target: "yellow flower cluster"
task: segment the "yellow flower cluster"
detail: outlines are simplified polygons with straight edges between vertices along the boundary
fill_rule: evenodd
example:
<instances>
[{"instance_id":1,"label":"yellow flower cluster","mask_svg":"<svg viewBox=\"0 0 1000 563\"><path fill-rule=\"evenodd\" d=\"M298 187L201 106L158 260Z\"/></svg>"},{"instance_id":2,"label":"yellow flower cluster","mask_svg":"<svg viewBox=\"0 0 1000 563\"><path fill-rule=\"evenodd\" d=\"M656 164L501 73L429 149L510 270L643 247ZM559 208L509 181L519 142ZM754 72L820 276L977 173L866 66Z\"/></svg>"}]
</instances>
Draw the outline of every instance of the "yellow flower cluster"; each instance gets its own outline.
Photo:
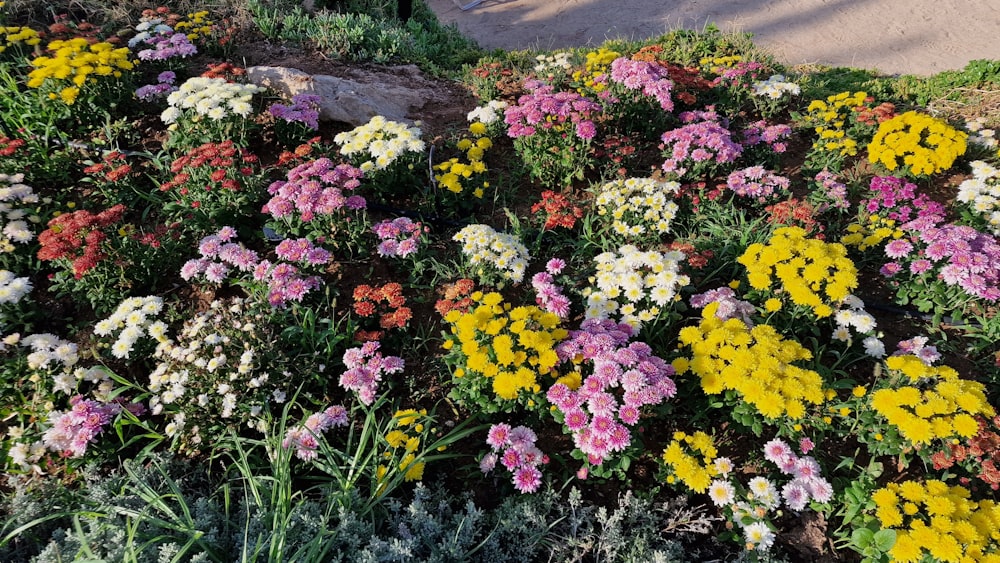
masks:
<instances>
[{"instance_id":1,"label":"yellow flower cluster","mask_svg":"<svg viewBox=\"0 0 1000 563\"><path fill-rule=\"evenodd\" d=\"M814 124L814 130L818 138L813 144L813 149L828 151L839 151L841 156L855 156L858 152L858 145L856 140L847 137L845 126L853 108L863 105L868 97L867 92L842 92L828 97L825 102L821 100L813 100L808 107L805 118L808 123Z\"/></svg>"},{"instance_id":2,"label":"yellow flower cluster","mask_svg":"<svg viewBox=\"0 0 1000 563\"><path fill-rule=\"evenodd\" d=\"M595 201L596 211L601 218L611 218L611 229L617 235L627 238L641 237L648 234L661 235L669 232L671 224L678 210L678 205L670 200L680 189L680 184L672 181L661 181L651 178L629 178L610 181L600 186Z\"/></svg>"},{"instance_id":3,"label":"yellow flower cluster","mask_svg":"<svg viewBox=\"0 0 1000 563\"><path fill-rule=\"evenodd\" d=\"M398 457L398 470L404 472L404 481L413 481L422 479L425 463L416 461L417 451L421 443L421 436L425 428L422 421L426 418L427 412L425 408L419 411L413 409L397 410L393 417L396 428L388 432L385 437L386 442L392 450L383 453L383 459L388 460ZM381 463L376 470L376 479L380 489L385 486L383 482L389 470L389 466Z\"/></svg>"},{"instance_id":4,"label":"yellow flower cluster","mask_svg":"<svg viewBox=\"0 0 1000 563\"><path fill-rule=\"evenodd\" d=\"M750 329L738 318L722 320L715 315L720 303L714 302L704 308L700 325L682 328L679 334L680 344L691 348L692 356L689 362L675 361L674 366L679 373L689 370L701 378L700 384L706 394L718 394L726 390L734 390L749 404L753 406L764 416L772 420L784 416L800 420L806 413L806 403L821 405L826 398L821 377L817 372L792 365L794 361L811 359L812 353L795 341L787 341L770 325L758 325Z\"/></svg>"},{"instance_id":5,"label":"yellow flower cluster","mask_svg":"<svg viewBox=\"0 0 1000 563\"><path fill-rule=\"evenodd\" d=\"M766 245L754 242L737 261L747 268L749 285L758 290L772 290L772 286L777 283L780 296L786 296L795 304L811 308L816 316L822 318L831 315L835 309L830 305L838 303L848 296L858 285L856 266L848 257L846 247L837 243L830 243L814 238L806 238L806 231L800 227L783 227L776 230Z\"/></svg>"},{"instance_id":6,"label":"yellow flower cluster","mask_svg":"<svg viewBox=\"0 0 1000 563\"><path fill-rule=\"evenodd\" d=\"M868 147L868 158L870 162L881 164L891 172L901 170L915 176L928 175L944 171L950 168L958 157L965 153L967 134L952 127L942 120L914 111L909 111L881 123L874 137Z\"/></svg>"},{"instance_id":7,"label":"yellow flower cluster","mask_svg":"<svg viewBox=\"0 0 1000 563\"><path fill-rule=\"evenodd\" d=\"M0 34L3 34L4 38L3 42L0 46L0 53L2 53L10 47L21 45L34 46L40 44L40 38L37 32L29 27L7 26L0 26Z\"/></svg>"},{"instance_id":8,"label":"yellow flower cluster","mask_svg":"<svg viewBox=\"0 0 1000 563\"><path fill-rule=\"evenodd\" d=\"M729 55L731 56L713 57L704 57L700 59L699 64L702 68L713 74L719 75L726 70L733 68L744 59L739 55Z\"/></svg>"},{"instance_id":9,"label":"yellow flower cluster","mask_svg":"<svg viewBox=\"0 0 1000 563\"><path fill-rule=\"evenodd\" d=\"M60 89L58 96L67 105L74 104L82 87L88 82L97 83L97 77L109 77L120 78L123 72L134 68L135 62L129 59L130 51L127 47L115 49L110 43L104 42L90 44L83 38L75 38L68 40L53 40L46 48L53 56L43 56L35 58L31 64L35 69L28 74L28 88L40 88L48 81L52 82L55 88ZM49 97L56 98L54 91Z\"/></svg>"},{"instance_id":10,"label":"yellow flower cluster","mask_svg":"<svg viewBox=\"0 0 1000 563\"><path fill-rule=\"evenodd\" d=\"M900 238L905 234L897 225L897 221L876 215L869 215L867 225L856 223L849 224L846 228L848 234L843 236L840 242L847 246L853 246L862 251L879 246L889 238L896 239Z\"/></svg>"},{"instance_id":11,"label":"yellow flower cluster","mask_svg":"<svg viewBox=\"0 0 1000 563\"><path fill-rule=\"evenodd\" d=\"M712 437L700 431L690 435L679 431L674 433L673 439L662 454L662 458L670 473L667 478L667 482L672 484L678 480L695 492L704 493L708 488L712 480L718 473L714 463L717 453Z\"/></svg>"},{"instance_id":12,"label":"yellow flower cluster","mask_svg":"<svg viewBox=\"0 0 1000 563\"><path fill-rule=\"evenodd\" d=\"M602 47L597 51L588 52L585 57L585 70L581 71L575 71L572 75L573 80L584 85L577 90L581 94L585 94L586 91L595 92L602 92L606 87L606 82L595 82L596 79L602 75L607 73L612 62L621 56L620 53Z\"/></svg>"},{"instance_id":13,"label":"yellow flower cluster","mask_svg":"<svg viewBox=\"0 0 1000 563\"><path fill-rule=\"evenodd\" d=\"M456 369L453 374L457 379L476 374L492 381L492 391L501 400L516 400L522 391L532 394L542 391L537 376L551 374L559 359L554 349L557 344L568 336L568 331L559 327L560 319L556 314L547 312L534 305L514 307L504 302L501 294L476 292L471 297L477 305L465 313L454 309L444 317L451 326L451 336L447 337L443 347L448 350L457 350L465 360L465 368Z\"/></svg>"},{"instance_id":14,"label":"yellow flower cluster","mask_svg":"<svg viewBox=\"0 0 1000 563\"><path fill-rule=\"evenodd\" d=\"M1000 563L1000 505L991 500L972 501L968 490L960 486L950 486L940 480L928 480L924 483L911 480L901 483L890 483L884 488L875 491L872 496L876 506L876 515L883 529L896 529L896 540L889 553L893 561L904 563L914 563L928 560L927 556L937 561L960 563Z\"/></svg>"},{"instance_id":15,"label":"yellow flower cluster","mask_svg":"<svg viewBox=\"0 0 1000 563\"><path fill-rule=\"evenodd\" d=\"M945 439L956 436L968 438L977 434L979 427L974 415L993 416L994 410L989 404L981 383L959 378L957 371L947 366L930 366L914 355L890 356L886 361L887 368L907 377L910 383L927 386L923 391L915 385L895 385L891 388L879 389L872 394L871 406L892 425L898 428L901 435L914 444L928 444L936 438Z\"/></svg>"},{"instance_id":16,"label":"yellow flower cluster","mask_svg":"<svg viewBox=\"0 0 1000 563\"><path fill-rule=\"evenodd\" d=\"M214 28L214 22L207 17L209 13L208 11L201 11L193 13L189 13L186 18L173 25L176 32L185 32L189 40L193 42L206 37L210 36Z\"/></svg>"},{"instance_id":17,"label":"yellow flower cluster","mask_svg":"<svg viewBox=\"0 0 1000 563\"><path fill-rule=\"evenodd\" d=\"M493 146L491 139L486 135L487 127L484 123L477 121L471 124L469 130L473 137L462 137L457 144L457 148L465 153L468 163L461 162L459 158L453 158L434 166L434 170L440 173L433 176L438 184L449 191L457 194L462 192L465 187L474 183L478 185L473 191L474 198L482 198L489 185L489 181L471 180L474 176L478 178L486 174L488 170L484 160L485 152ZM470 180L467 184L463 186L463 180Z\"/></svg>"}]
</instances>

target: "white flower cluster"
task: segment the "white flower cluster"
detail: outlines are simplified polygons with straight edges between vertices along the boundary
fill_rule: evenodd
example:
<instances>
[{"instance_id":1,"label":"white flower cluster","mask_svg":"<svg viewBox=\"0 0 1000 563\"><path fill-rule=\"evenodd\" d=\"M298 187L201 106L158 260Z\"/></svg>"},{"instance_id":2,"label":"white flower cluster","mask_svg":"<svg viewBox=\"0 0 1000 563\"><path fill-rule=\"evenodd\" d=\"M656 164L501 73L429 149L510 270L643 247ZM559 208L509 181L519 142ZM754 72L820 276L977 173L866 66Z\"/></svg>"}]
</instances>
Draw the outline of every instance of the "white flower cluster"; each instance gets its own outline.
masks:
<instances>
[{"instance_id":1,"label":"white flower cluster","mask_svg":"<svg viewBox=\"0 0 1000 563\"><path fill-rule=\"evenodd\" d=\"M754 95L761 97L765 97L774 100L778 100L787 94L791 96L799 95L800 91L800 87L796 84L792 82L788 82L784 75L776 74L763 81L757 81L752 86Z\"/></svg>"},{"instance_id":2,"label":"white flower cluster","mask_svg":"<svg viewBox=\"0 0 1000 563\"><path fill-rule=\"evenodd\" d=\"M875 335L876 323L874 316L867 312L863 300L853 295L849 295L841 301L839 310L835 313L834 318L837 325L832 334L833 339L843 342L850 342L852 335L851 328L859 335L867 335L862 342L866 352L870 357L881 358L886 354L884 344L879 337Z\"/></svg>"},{"instance_id":3,"label":"white flower cluster","mask_svg":"<svg viewBox=\"0 0 1000 563\"><path fill-rule=\"evenodd\" d=\"M112 355L117 358L128 359L136 342L143 336L148 335L161 344L169 342L166 323L155 319L162 309L164 303L160 297L150 296L146 297L133 297L125 299L111 316L98 322L95 326L94 333L99 336L108 336L116 331L120 331L117 339L111 347Z\"/></svg>"},{"instance_id":4,"label":"white flower cluster","mask_svg":"<svg viewBox=\"0 0 1000 563\"><path fill-rule=\"evenodd\" d=\"M975 144L988 149L996 149L1000 143L996 137L996 133L995 129L985 127L988 121L983 117L979 117L965 122L965 128L970 134L967 140L968 144Z\"/></svg>"},{"instance_id":5,"label":"white flower cluster","mask_svg":"<svg viewBox=\"0 0 1000 563\"><path fill-rule=\"evenodd\" d=\"M678 210L678 205L670 200L672 194L676 194L680 189L680 184L673 181L661 181L651 178L630 178L610 181L600 186L595 201L598 215L605 218L611 217L611 228L614 233L627 238L638 237L648 233L665 234L670 231L671 223Z\"/></svg>"},{"instance_id":6,"label":"white flower cluster","mask_svg":"<svg viewBox=\"0 0 1000 563\"><path fill-rule=\"evenodd\" d=\"M252 343L257 327L252 321L244 321L245 313L242 300L235 300L228 306L220 301L214 301L209 310L196 315L185 323L175 341L167 340L158 346L153 356L159 361L150 376L149 390L152 395L149 405L153 415L169 414L171 419L164 431L170 437L181 436L183 431L188 444L195 445L202 443L202 424L188 424L196 414L200 423L217 422L214 418L245 420L251 428L262 429L263 421L258 415L262 412L263 402L255 391L262 388L269 379L266 373L255 374L258 351ZM238 405L247 407L245 412L237 412Z\"/></svg>"},{"instance_id":7,"label":"white flower cluster","mask_svg":"<svg viewBox=\"0 0 1000 563\"><path fill-rule=\"evenodd\" d=\"M983 161L976 160L971 163L973 177L964 181L960 184L956 198L960 202L965 203L972 211L986 219L993 234L1000 237L1000 170Z\"/></svg>"},{"instance_id":8,"label":"white flower cluster","mask_svg":"<svg viewBox=\"0 0 1000 563\"><path fill-rule=\"evenodd\" d=\"M470 123L479 121L485 125L491 125L498 122L502 119L503 113L508 105L507 102L499 100L491 100L484 106L478 107L467 114L467 119Z\"/></svg>"},{"instance_id":9,"label":"white flower cluster","mask_svg":"<svg viewBox=\"0 0 1000 563\"><path fill-rule=\"evenodd\" d=\"M587 298L586 318L612 319L629 324L638 331L644 323L654 320L661 313L662 309L675 299L677 289L690 283L688 276L679 273L679 265L685 258L684 254L678 251L659 252L655 251L641 251L633 245L624 245L615 252L606 252L594 257L597 273L590 281L597 286L586 289L584 293Z\"/></svg>"},{"instance_id":10,"label":"white flower cluster","mask_svg":"<svg viewBox=\"0 0 1000 563\"><path fill-rule=\"evenodd\" d=\"M38 464L47 451L45 444L42 441L38 440L30 444L23 442L15 442L8 451L8 455L12 463L18 465L22 471L26 471L31 470L38 474L42 474L42 469ZM19 439L23 433L24 428L13 428L8 430L8 433L12 439Z\"/></svg>"},{"instance_id":11,"label":"white flower cluster","mask_svg":"<svg viewBox=\"0 0 1000 563\"><path fill-rule=\"evenodd\" d=\"M42 333L30 335L23 338L16 333L4 337L0 346L0 352L11 346L19 345L32 350L26 357L29 369L48 372L52 379L52 392L76 395L79 382L86 381L97 386L93 393L96 400L107 402L113 389L113 384L109 373L101 366L87 368L75 367L79 360L77 345L49 333ZM31 376L31 381L37 385L42 383L41 373Z\"/></svg>"},{"instance_id":12,"label":"white flower cluster","mask_svg":"<svg viewBox=\"0 0 1000 563\"><path fill-rule=\"evenodd\" d=\"M133 48L140 43L155 36L174 33L174 29L168 25L164 24L162 18L155 18L141 21L134 29L138 34L128 41L128 47Z\"/></svg>"},{"instance_id":13,"label":"white flower cluster","mask_svg":"<svg viewBox=\"0 0 1000 563\"><path fill-rule=\"evenodd\" d=\"M193 110L199 116L203 116L216 121L235 115L246 118L253 112L252 99L253 95L264 91L264 88L254 85L229 82L222 78L192 77L186 81L175 91L168 95L167 100L169 107L162 112L161 119L165 124L173 124L183 115L185 110Z\"/></svg>"},{"instance_id":14,"label":"white flower cluster","mask_svg":"<svg viewBox=\"0 0 1000 563\"><path fill-rule=\"evenodd\" d=\"M0 305L17 303L28 294L32 291L32 285L28 277L16 277L14 273L4 269L0 269Z\"/></svg>"},{"instance_id":15,"label":"white flower cluster","mask_svg":"<svg viewBox=\"0 0 1000 563\"><path fill-rule=\"evenodd\" d=\"M375 116L366 124L347 132L340 133L334 137L334 142L341 146L340 154L350 157L357 155L369 159L362 162L358 167L366 173L374 169L383 170L406 153L423 153L425 145L421 138L422 131L417 127L411 127L403 123L388 120L383 116Z\"/></svg>"},{"instance_id":16,"label":"white flower cluster","mask_svg":"<svg viewBox=\"0 0 1000 563\"><path fill-rule=\"evenodd\" d=\"M552 74L552 71L561 70L565 71L572 68L571 60L572 56L572 52L557 52L550 55L538 55L536 58L537 63L534 67L534 71L540 73L547 73Z\"/></svg>"},{"instance_id":17,"label":"white flower cluster","mask_svg":"<svg viewBox=\"0 0 1000 563\"><path fill-rule=\"evenodd\" d=\"M62 339L50 333L40 333L27 336L19 340L23 347L29 347L32 351L27 357L29 369L49 369L50 364L61 364L66 367L73 367L79 360L77 344Z\"/></svg>"},{"instance_id":18,"label":"white flower cluster","mask_svg":"<svg viewBox=\"0 0 1000 563\"><path fill-rule=\"evenodd\" d=\"M515 236L505 233L498 232L486 225L480 224L473 224L465 227L454 236L454 240L463 244L462 249L463 254L468 257L472 265L489 265L497 269L501 276L516 283L523 280L530 257L528 250Z\"/></svg>"},{"instance_id":19,"label":"white flower cluster","mask_svg":"<svg viewBox=\"0 0 1000 563\"><path fill-rule=\"evenodd\" d=\"M28 203L37 203L39 199L29 186L23 184L23 174L9 175L0 173L0 253L10 252L14 251L14 243L25 244L29 242L35 237L29 226L29 222L36 223L40 221L39 217L33 215L29 216L28 212L16 205Z\"/></svg>"}]
</instances>

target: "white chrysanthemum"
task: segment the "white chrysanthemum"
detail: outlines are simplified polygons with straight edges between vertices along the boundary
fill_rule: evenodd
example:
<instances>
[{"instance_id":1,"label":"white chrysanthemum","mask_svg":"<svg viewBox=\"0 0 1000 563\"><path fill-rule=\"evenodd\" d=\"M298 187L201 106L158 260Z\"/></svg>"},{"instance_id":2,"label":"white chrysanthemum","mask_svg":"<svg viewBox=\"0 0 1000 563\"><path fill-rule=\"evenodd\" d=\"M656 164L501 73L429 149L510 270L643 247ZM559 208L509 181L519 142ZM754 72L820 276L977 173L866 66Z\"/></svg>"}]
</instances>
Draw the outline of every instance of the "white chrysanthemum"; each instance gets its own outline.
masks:
<instances>
[{"instance_id":1,"label":"white chrysanthemum","mask_svg":"<svg viewBox=\"0 0 1000 563\"><path fill-rule=\"evenodd\" d=\"M864 339L863 344L866 354L874 358L881 358L885 356L885 347L883 342L875 336L872 336Z\"/></svg>"},{"instance_id":2,"label":"white chrysanthemum","mask_svg":"<svg viewBox=\"0 0 1000 563\"><path fill-rule=\"evenodd\" d=\"M708 493L711 499L716 506L723 507L727 506L733 502L735 498L735 490L733 486L730 482L717 479L712 481L709 487Z\"/></svg>"},{"instance_id":3,"label":"white chrysanthemum","mask_svg":"<svg viewBox=\"0 0 1000 563\"><path fill-rule=\"evenodd\" d=\"M765 522L754 522L744 527L744 536L747 543L753 545L755 550L760 551L768 551L773 544L775 537L774 532L769 528Z\"/></svg>"},{"instance_id":4,"label":"white chrysanthemum","mask_svg":"<svg viewBox=\"0 0 1000 563\"><path fill-rule=\"evenodd\" d=\"M489 265L498 270L501 276L515 282L520 282L524 277L530 257L527 248L513 235L497 232L487 225L475 224L464 228L455 235L453 240L462 243L462 251L468 258L472 265Z\"/></svg>"},{"instance_id":5,"label":"white chrysanthemum","mask_svg":"<svg viewBox=\"0 0 1000 563\"><path fill-rule=\"evenodd\" d=\"M164 110L161 114L160 118L163 123L168 125L176 123L177 119L181 116L181 110L176 107L170 106Z\"/></svg>"}]
</instances>

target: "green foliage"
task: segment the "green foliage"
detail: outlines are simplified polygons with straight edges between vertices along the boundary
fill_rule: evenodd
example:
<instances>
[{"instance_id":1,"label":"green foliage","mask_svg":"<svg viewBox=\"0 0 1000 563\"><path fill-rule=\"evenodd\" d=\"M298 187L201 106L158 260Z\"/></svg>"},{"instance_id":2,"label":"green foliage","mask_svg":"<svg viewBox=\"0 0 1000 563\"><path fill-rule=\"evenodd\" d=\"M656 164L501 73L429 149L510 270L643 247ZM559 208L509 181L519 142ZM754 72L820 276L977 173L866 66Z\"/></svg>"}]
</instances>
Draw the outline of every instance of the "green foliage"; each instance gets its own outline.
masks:
<instances>
[{"instance_id":1,"label":"green foliage","mask_svg":"<svg viewBox=\"0 0 1000 563\"><path fill-rule=\"evenodd\" d=\"M380 64L397 64L416 63L433 73L443 73L475 60L480 55L473 41L462 36L454 26L448 27L441 26L431 11L419 0L414 7L414 17L404 24L392 18L380 17L378 13L348 11L340 12L324 10L311 14L298 7L282 16L279 24L277 13L258 3L253 4L258 23L265 35L292 42L310 42L331 58L353 62L372 62Z\"/></svg>"},{"instance_id":2,"label":"green foliage","mask_svg":"<svg viewBox=\"0 0 1000 563\"><path fill-rule=\"evenodd\" d=\"M929 77L921 77L910 75L903 76L892 83L893 90L901 98L920 106L925 106L936 100L943 99L954 101L961 101L970 95L969 90L986 89L994 90L1000 87L1000 60L977 59L970 62L961 70L953 70L945 71Z\"/></svg>"},{"instance_id":3,"label":"green foliage","mask_svg":"<svg viewBox=\"0 0 1000 563\"><path fill-rule=\"evenodd\" d=\"M801 87L801 100L824 100L828 97L847 91L853 92L863 91L875 97L876 104L886 101L898 101L898 97L893 90L893 81L879 75L876 71L844 67L799 68L801 74L795 78Z\"/></svg>"}]
</instances>

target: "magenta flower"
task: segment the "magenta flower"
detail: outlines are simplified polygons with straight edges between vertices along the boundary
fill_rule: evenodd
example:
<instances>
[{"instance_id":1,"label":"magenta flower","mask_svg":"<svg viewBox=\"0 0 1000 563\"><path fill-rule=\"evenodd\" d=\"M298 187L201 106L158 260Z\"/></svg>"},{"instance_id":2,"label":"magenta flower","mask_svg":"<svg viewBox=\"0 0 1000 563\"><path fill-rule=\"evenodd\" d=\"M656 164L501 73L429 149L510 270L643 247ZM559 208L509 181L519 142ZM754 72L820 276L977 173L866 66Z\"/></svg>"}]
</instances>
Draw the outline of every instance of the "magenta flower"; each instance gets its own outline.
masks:
<instances>
[{"instance_id":1,"label":"magenta flower","mask_svg":"<svg viewBox=\"0 0 1000 563\"><path fill-rule=\"evenodd\" d=\"M518 468L514 473L513 477L515 488L522 493L533 493L538 489L541 483L541 474L537 467L530 465L525 465Z\"/></svg>"},{"instance_id":2,"label":"magenta flower","mask_svg":"<svg viewBox=\"0 0 1000 563\"><path fill-rule=\"evenodd\" d=\"M344 388L357 393L360 401L366 405L370 405L374 402L378 386L384 375L401 372L404 368L404 362L402 358L391 356L383 356L379 350L381 344L377 341L368 341L360 348L353 348L346 351L343 357L344 365L348 368L340 377L339 383Z\"/></svg>"},{"instance_id":3,"label":"magenta flower","mask_svg":"<svg viewBox=\"0 0 1000 563\"><path fill-rule=\"evenodd\" d=\"M331 428L345 426L349 423L347 411L343 406L333 405L325 410L311 415L307 419L302 425L288 429L282 443L282 447L286 449L295 448L297 457L305 462L316 458L319 445L318 437Z\"/></svg>"},{"instance_id":4,"label":"magenta flower","mask_svg":"<svg viewBox=\"0 0 1000 563\"><path fill-rule=\"evenodd\" d=\"M510 444L510 436L511 428L508 424L501 423L492 425L488 433L487 444L496 449L500 449Z\"/></svg>"}]
</instances>

